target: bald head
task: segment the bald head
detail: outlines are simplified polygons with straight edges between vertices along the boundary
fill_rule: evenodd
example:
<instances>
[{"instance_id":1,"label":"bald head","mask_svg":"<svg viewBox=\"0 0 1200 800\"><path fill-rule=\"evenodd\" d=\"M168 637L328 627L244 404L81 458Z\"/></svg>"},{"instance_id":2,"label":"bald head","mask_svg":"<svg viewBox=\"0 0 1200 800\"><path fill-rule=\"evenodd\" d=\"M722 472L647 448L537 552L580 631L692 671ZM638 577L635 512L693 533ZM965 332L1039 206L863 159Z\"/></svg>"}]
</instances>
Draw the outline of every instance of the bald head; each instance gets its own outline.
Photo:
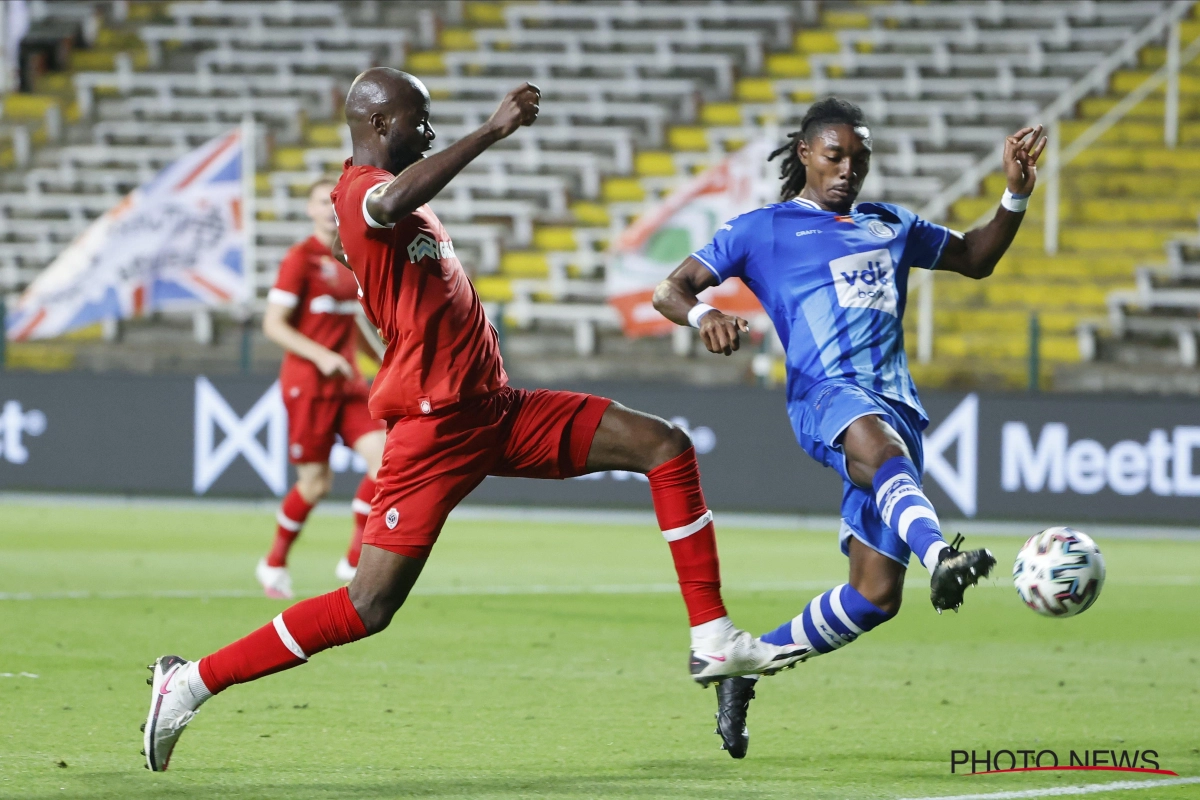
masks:
<instances>
[{"instance_id":1,"label":"bald head","mask_svg":"<svg viewBox=\"0 0 1200 800\"><path fill-rule=\"evenodd\" d=\"M427 89L419 79L402 71L386 67L376 67L361 73L352 84L345 101L345 112L354 149L354 163L370 164L396 173L420 158L430 145L435 135L428 122L430 99Z\"/></svg>"}]
</instances>

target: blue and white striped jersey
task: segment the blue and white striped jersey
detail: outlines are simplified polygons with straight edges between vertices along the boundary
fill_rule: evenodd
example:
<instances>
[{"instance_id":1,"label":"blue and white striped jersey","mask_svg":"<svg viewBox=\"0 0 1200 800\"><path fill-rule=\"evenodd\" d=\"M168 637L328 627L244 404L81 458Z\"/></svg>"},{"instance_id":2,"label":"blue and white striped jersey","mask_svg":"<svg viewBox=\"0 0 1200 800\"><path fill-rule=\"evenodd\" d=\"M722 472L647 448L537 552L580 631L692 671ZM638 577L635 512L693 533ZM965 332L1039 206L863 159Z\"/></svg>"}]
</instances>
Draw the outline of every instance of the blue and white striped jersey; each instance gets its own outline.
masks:
<instances>
[{"instance_id":1,"label":"blue and white striped jersey","mask_svg":"<svg viewBox=\"0 0 1200 800\"><path fill-rule=\"evenodd\" d=\"M934 268L951 233L946 227L926 222L907 209L884 203L861 203L846 216L820 209L815 203L797 198L737 216L719 229L710 243L692 255L723 281L737 276L752 290L770 316L786 350L788 401L802 398L814 384L833 378L849 379L878 394L910 406L927 420L908 369L902 327L909 268Z\"/></svg>"}]
</instances>

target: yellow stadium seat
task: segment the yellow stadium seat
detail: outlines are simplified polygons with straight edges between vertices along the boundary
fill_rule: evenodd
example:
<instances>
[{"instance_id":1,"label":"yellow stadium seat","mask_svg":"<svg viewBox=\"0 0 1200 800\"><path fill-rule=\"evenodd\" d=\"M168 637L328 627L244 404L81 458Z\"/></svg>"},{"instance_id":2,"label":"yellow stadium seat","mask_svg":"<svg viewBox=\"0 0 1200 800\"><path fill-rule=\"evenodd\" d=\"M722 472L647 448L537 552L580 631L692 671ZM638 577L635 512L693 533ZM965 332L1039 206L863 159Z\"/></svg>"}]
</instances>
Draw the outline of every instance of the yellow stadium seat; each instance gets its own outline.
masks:
<instances>
[{"instance_id":1,"label":"yellow stadium seat","mask_svg":"<svg viewBox=\"0 0 1200 800\"><path fill-rule=\"evenodd\" d=\"M472 30L465 28L447 28L442 30L439 40L442 50L465 51L476 50L476 44Z\"/></svg>"},{"instance_id":2,"label":"yellow stadium seat","mask_svg":"<svg viewBox=\"0 0 1200 800\"><path fill-rule=\"evenodd\" d=\"M579 201L571 204L570 209L573 216L578 223L589 226L609 226L609 217L607 208L605 204Z\"/></svg>"},{"instance_id":3,"label":"yellow stadium seat","mask_svg":"<svg viewBox=\"0 0 1200 800\"><path fill-rule=\"evenodd\" d=\"M406 57L405 68L415 74L441 74L445 72L445 68L441 52L437 51L412 52Z\"/></svg>"},{"instance_id":4,"label":"yellow stadium seat","mask_svg":"<svg viewBox=\"0 0 1200 800\"><path fill-rule=\"evenodd\" d=\"M834 28L853 28L858 29L870 27L870 18L868 14L855 11L828 10L822 13L822 22L824 26Z\"/></svg>"},{"instance_id":5,"label":"yellow stadium seat","mask_svg":"<svg viewBox=\"0 0 1200 800\"><path fill-rule=\"evenodd\" d=\"M503 3L495 2L467 2L465 9L465 14L468 21L477 26L501 26L504 22Z\"/></svg>"},{"instance_id":6,"label":"yellow stadium seat","mask_svg":"<svg viewBox=\"0 0 1200 800\"><path fill-rule=\"evenodd\" d=\"M701 110L701 121L708 125L741 125L743 120L741 106L736 103L706 103Z\"/></svg>"},{"instance_id":7,"label":"yellow stadium seat","mask_svg":"<svg viewBox=\"0 0 1200 800\"><path fill-rule=\"evenodd\" d=\"M638 153L635 158L635 170L639 176L673 176L676 172L674 160L670 151L644 151Z\"/></svg>"},{"instance_id":8,"label":"yellow stadium seat","mask_svg":"<svg viewBox=\"0 0 1200 800\"><path fill-rule=\"evenodd\" d=\"M738 99L744 102L771 102L775 100L776 96L773 83L770 79L762 78L742 78L737 82L736 92Z\"/></svg>"},{"instance_id":9,"label":"yellow stadium seat","mask_svg":"<svg viewBox=\"0 0 1200 800\"><path fill-rule=\"evenodd\" d=\"M509 302L513 297L510 278L502 275L482 275L475 277L472 281L481 299L485 301L496 302Z\"/></svg>"},{"instance_id":10,"label":"yellow stadium seat","mask_svg":"<svg viewBox=\"0 0 1200 800\"><path fill-rule=\"evenodd\" d=\"M840 43L834 30L801 30L795 36L794 49L802 53L814 54L827 53L837 53L840 49Z\"/></svg>"},{"instance_id":11,"label":"yellow stadium seat","mask_svg":"<svg viewBox=\"0 0 1200 800\"><path fill-rule=\"evenodd\" d=\"M577 249L573 228L561 226L545 226L536 228L534 232L534 246L540 250L556 250L560 251Z\"/></svg>"},{"instance_id":12,"label":"yellow stadium seat","mask_svg":"<svg viewBox=\"0 0 1200 800\"><path fill-rule=\"evenodd\" d=\"M645 199L646 193L637 178L606 178L603 183L602 193L606 202L640 202Z\"/></svg>"},{"instance_id":13,"label":"yellow stadium seat","mask_svg":"<svg viewBox=\"0 0 1200 800\"><path fill-rule=\"evenodd\" d=\"M766 69L769 74L776 77L809 77L811 73L811 68L806 56L799 54L784 53L767 55L766 64Z\"/></svg>"},{"instance_id":14,"label":"yellow stadium seat","mask_svg":"<svg viewBox=\"0 0 1200 800\"><path fill-rule=\"evenodd\" d=\"M510 277L522 277L539 278L548 276L549 272L548 262L544 253L532 251L513 251L503 254L501 262L501 274Z\"/></svg>"},{"instance_id":15,"label":"yellow stadium seat","mask_svg":"<svg viewBox=\"0 0 1200 800\"><path fill-rule=\"evenodd\" d=\"M708 149L708 140L706 131L703 127L695 126L672 126L668 133L668 142L670 147L675 150L690 151L704 151Z\"/></svg>"}]
</instances>

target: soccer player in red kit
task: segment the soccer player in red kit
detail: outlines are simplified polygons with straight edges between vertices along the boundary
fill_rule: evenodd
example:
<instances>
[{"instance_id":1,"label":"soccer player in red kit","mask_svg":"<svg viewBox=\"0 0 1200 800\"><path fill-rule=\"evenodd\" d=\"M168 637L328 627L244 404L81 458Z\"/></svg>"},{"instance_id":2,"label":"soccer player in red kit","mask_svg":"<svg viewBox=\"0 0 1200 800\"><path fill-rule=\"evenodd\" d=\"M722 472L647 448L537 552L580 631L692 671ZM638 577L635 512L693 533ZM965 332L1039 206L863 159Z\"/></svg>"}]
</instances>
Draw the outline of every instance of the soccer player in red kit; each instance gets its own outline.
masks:
<instances>
[{"instance_id":1,"label":"soccer player in red kit","mask_svg":"<svg viewBox=\"0 0 1200 800\"><path fill-rule=\"evenodd\" d=\"M335 182L324 178L310 188L307 212L313 223L313 234L289 250L280 265L278 276L268 295L263 324L263 334L286 350L280 373L280 385L288 415L288 454L297 471L297 482L284 499L277 514L276 536L269 552L257 565L256 576L268 598L291 598L293 594L287 566L288 553L313 507L331 490L334 476L328 459L337 434L366 461L367 471L353 499L354 530L348 551L335 567L336 578L347 583L355 576L363 532L385 443L385 423L372 417L368 409L368 388L354 363L362 336L356 323L358 285L352 273L333 257L331 248L338 230L331 197Z\"/></svg>"},{"instance_id":2,"label":"soccer player in red kit","mask_svg":"<svg viewBox=\"0 0 1200 800\"><path fill-rule=\"evenodd\" d=\"M690 674L702 686L736 674L771 673L795 664L808 650L767 644L734 627L722 604L714 525L701 490L696 456L686 433L662 420L590 394L510 388L501 362L496 335L442 225L426 204L465 166L488 147L536 120L541 93L527 83L509 94L486 124L431 158L423 158L435 135L429 123L430 98L421 81L395 69L373 68L356 78L345 103L354 151L333 194L341 246L360 286L364 309L388 345L369 400L373 416L387 420L388 434L357 573L349 587L297 603L255 632L196 662L162 655L151 668L151 705L143 735L148 769L163 770L185 726L205 700L229 687L300 665L319 652L384 630L416 581L449 512L489 474L559 479L602 470L632 470L647 476L660 528L669 544L691 626Z\"/></svg>"}]
</instances>

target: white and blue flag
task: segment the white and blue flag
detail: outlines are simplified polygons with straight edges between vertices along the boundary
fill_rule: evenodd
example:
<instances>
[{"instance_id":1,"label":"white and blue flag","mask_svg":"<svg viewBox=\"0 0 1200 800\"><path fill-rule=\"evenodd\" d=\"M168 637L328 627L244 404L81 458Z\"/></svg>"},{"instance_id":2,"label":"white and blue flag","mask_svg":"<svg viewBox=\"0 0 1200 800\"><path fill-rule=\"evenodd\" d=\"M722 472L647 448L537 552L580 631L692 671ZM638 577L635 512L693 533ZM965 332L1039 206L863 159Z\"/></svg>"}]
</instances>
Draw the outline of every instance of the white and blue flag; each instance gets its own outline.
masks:
<instances>
[{"instance_id":1,"label":"white and blue flag","mask_svg":"<svg viewBox=\"0 0 1200 800\"><path fill-rule=\"evenodd\" d=\"M7 337L12 340L51 338L108 319L125 319L159 311L184 310L243 302L251 295L253 265L247 264L244 226L242 130L233 129L180 158L103 214L45 268L23 293L7 323Z\"/></svg>"}]
</instances>

